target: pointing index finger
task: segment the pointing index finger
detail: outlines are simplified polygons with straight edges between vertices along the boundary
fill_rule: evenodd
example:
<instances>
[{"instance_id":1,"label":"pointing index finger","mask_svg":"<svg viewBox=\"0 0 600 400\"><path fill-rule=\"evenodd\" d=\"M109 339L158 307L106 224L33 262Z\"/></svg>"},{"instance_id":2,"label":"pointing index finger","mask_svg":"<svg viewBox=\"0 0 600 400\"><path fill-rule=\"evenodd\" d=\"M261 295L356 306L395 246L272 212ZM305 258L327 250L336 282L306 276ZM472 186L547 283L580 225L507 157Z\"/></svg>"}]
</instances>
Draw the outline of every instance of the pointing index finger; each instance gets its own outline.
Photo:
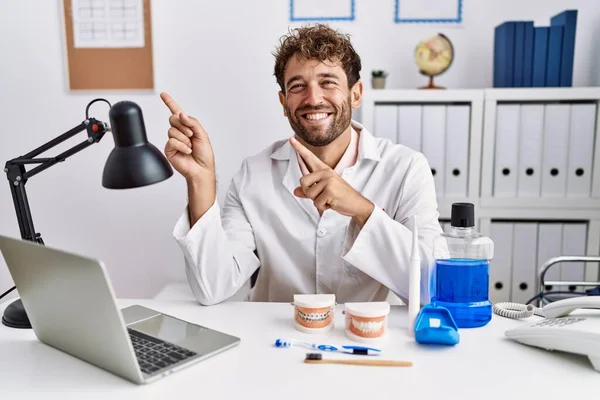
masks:
<instances>
[{"instance_id":1,"label":"pointing index finger","mask_svg":"<svg viewBox=\"0 0 600 400\"><path fill-rule=\"evenodd\" d=\"M290 143L302 158L309 168L311 172L313 172L324 169L329 168L325 163L320 160L317 156L304 146L297 140L293 137L290 138Z\"/></svg>"},{"instance_id":2,"label":"pointing index finger","mask_svg":"<svg viewBox=\"0 0 600 400\"><path fill-rule=\"evenodd\" d=\"M160 94L161 98L167 107L168 107L172 114L177 115L181 112L183 112L182 108L178 105L178 104L168 93L164 92Z\"/></svg>"}]
</instances>

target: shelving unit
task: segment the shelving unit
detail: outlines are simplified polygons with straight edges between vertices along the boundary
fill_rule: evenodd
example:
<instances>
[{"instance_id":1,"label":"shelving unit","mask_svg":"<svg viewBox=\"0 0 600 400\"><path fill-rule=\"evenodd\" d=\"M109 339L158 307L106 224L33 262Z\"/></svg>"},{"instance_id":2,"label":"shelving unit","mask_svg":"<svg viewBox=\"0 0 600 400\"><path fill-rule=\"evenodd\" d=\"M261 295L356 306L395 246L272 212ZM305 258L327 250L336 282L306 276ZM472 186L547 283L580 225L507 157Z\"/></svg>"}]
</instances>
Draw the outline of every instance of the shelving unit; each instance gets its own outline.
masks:
<instances>
[{"instance_id":1,"label":"shelving unit","mask_svg":"<svg viewBox=\"0 0 600 400\"><path fill-rule=\"evenodd\" d=\"M561 255L600 255L600 88L496 88L476 90L372 90L363 97L361 122L376 136L384 137L423 152L435 172L441 226L447 230L452 202L469 202L475 205L478 230L493 239L496 245L495 257L490 266L490 296L493 301L526 301L527 296L534 293L539 267L549 258ZM567 264L552 269L552 280L575 280L596 281L599 277L599 266L593 262L583 265ZM451 186L460 183L453 173L461 161L467 172L465 189ZM452 113L461 107L468 109L468 126ZM581 288L552 288L577 291ZM414 140L418 133L422 140Z\"/></svg>"}]
</instances>

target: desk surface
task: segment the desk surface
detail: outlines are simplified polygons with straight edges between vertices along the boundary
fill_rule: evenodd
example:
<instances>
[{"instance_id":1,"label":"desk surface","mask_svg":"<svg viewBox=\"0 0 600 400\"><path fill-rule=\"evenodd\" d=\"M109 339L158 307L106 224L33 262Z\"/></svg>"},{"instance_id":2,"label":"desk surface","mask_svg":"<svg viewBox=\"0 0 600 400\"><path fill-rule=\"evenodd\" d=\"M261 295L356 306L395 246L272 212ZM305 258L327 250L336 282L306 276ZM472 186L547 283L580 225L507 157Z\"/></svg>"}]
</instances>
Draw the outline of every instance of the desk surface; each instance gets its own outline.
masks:
<instances>
[{"instance_id":1,"label":"desk surface","mask_svg":"<svg viewBox=\"0 0 600 400\"><path fill-rule=\"evenodd\" d=\"M14 330L0 324L0 391L5 398L109 398L113 399L150 398L296 399L319 398L339 399L362 398L385 399L413 398L418 400L448 398L475 399L507 399L513 395L525 399L583 398L595 394L600 387L600 374L594 371L586 357L551 352L522 345L504 338L504 330L528 322L511 320L496 316L486 327L460 330L461 342L453 347L423 347L409 337L406 331L406 307L393 306L389 318L390 334L377 345L385 351L381 358L413 361L415 366L408 368L372 367L337 365L312 365L303 363L304 355L311 350L299 347L282 349L271 346L277 337L300 338L338 344L350 344L343 331L342 305L336 309L336 330L325 335L311 335L298 332L293 325L293 309L290 304L231 302L205 308L192 301L120 300L120 307L139 304L197 323L238 336L242 339L239 346L148 385L138 386L39 342L32 331ZM357 356L330 353L323 356L341 358L361 358ZM8 304L0 304L0 312Z\"/></svg>"}]
</instances>

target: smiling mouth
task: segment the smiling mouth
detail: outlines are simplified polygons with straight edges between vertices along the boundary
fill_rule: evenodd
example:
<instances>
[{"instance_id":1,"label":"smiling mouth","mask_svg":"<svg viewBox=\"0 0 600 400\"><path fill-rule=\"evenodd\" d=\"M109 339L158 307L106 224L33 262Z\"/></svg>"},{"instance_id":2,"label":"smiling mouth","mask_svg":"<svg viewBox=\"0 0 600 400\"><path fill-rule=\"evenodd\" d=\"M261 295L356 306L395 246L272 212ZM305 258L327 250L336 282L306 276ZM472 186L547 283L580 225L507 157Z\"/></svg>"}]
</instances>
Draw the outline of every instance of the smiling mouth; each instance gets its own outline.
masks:
<instances>
[{"instance_id":1,"label":"smiling mouth","mask_svg":"<svg viewBox=\"0 0 600 400\"><path fill-rule=\"evenodd\" d=\"M309 113L301 114L301 117L305 120L312 122L316 122L324 120L333 114L329 112L322 112L320 113Z\"/></svg>"}]
</instances>

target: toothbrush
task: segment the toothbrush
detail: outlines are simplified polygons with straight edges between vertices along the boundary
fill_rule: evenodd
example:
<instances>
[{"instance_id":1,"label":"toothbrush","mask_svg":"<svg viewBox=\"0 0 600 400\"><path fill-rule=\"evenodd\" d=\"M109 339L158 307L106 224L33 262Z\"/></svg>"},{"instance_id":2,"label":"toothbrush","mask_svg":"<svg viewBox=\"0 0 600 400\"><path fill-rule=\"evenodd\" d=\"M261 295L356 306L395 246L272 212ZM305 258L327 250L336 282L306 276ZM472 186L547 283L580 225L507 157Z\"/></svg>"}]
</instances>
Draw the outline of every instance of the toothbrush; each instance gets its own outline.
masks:
<instances>
[{"instance_id":1,"label":"toothbrush","mask_svg":"<svg viewBox=\"0 0 600 400\"><path fill-rule=\"evenodd\" d=\"M282 339L280 338L275 341L275 347L285 348L290 347L293 345L297 345L302 346L313 349L317 349L322 351L341 352L352 354L361 355L374 355L378 354L382 351L378 349L360 346L336 346L324 344L315 344L305 341L298 340L294 339Z\"/></svg>"},{"instance_id":2,"label":"toothbrush","mask_svg":"<svg viewBox=\"0 0 600 400\"><path fill-rule=\"evenodd\" d=\"M409 286L408 323L408 332L410 336L414 335L414 323L420 311L420 282L421 278L420 273L420 259L418 243L417 220L416 214L412 219L413 220L412 239L412 250L410 259L409 274Z\"/></svg>"}]
</instances>

